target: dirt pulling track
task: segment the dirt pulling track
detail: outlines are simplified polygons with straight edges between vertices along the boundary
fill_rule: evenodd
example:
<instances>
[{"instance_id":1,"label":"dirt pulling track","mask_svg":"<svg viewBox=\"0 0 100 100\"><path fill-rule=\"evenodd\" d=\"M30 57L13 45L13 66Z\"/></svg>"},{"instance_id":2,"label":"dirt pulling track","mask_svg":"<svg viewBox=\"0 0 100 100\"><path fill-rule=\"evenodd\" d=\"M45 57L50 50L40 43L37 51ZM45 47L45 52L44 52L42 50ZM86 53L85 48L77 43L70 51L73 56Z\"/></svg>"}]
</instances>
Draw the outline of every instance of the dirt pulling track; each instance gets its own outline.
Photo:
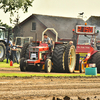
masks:
<instances>
[{"instance_id":1,"label":"dirt pulling track","mask_svg":"<svg viewBox=\"0 0 100 100\"><path fill-rule=\"evenodd\" d=\"M27 78L9 77L1 77L0 80L0 100L100 100L100 78L98 77L87 78L73 77L56 77L58 78L50 77L35 77ZM17 67L17 69L9 68L11 69L4 68L0 68L0 72L17 73L21 73ZM26 73L28 73L27 71Z\"/></svg>"}]
</instances>

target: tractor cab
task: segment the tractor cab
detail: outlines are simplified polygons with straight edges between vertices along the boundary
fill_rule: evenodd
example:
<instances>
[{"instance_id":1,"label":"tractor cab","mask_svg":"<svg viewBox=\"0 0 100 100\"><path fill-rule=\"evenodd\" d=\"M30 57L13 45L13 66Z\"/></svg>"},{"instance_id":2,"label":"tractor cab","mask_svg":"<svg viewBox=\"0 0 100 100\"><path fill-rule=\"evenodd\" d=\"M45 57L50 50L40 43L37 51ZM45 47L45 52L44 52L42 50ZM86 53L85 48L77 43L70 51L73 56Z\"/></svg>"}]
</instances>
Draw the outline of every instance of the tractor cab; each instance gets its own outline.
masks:
<instances>
[{"instance_id":1,"label":"tractor cab","mask_svg":"<svg viewBox=\"0 0 100 100\"><path fill-rule=\"evenodd\" d=\"M15 44L15 45L23 47L23 46L25 43L29 43L33 38L34 37L16 37Z\"/></svg>"},{"instance_id":2,"label":"tractor cab","mask_svg":"<svg viewBox=\"0 0 100 100\"><path fill-rule=\"evenodd\" d=\"M4 40L5 38L5 29L6 31L5 27L1 26L0 27L0 40Z\"/></svg>"},{"instance_id":3,"label":"tractor cab","mask_svg":"<svg viewBox=\"0 0 100 100\"><path fill-rule=\"evenodd\" d=\"M77 44L76 49L76 53L87 53L91 51L92 52L91 50L96 50L95 39L93 35L78 35Z\"/></svg>"},{"instance_id":4,"label":"tractor cab","mask_svg":"<svg viewBox=\"0 0 100 100\"><path fill-rule=\"evenodd\" d=\"M6 28L2 26L0 26L0 62L4 60L6 56L6 51L7 39L5 37Z\"/></svg>"},{"instance_id":5,"label":"tractor cab","mask_svg":"<svg viewBox=\"0 0 100 100\"><path fill-rule=\"evenodd\" d=\"M84 68L90 65L88 64L91 63L95 63L92 61L93 55L94 55L98 52L96 46L96 36L97 36L99 31L95 29L97 28L94 26L87 25L85 22L85 25L76 25L76 30L73 29L73 34L76 35L77 39L75 40L77 41L76 44L76 55L77 53L76 58L77 59L76 66L76 70L80 70L80 72L84 72L86 70Z\"/></svg>"},{"instance_id":6,"label":"tractor cab","mask_svg":"<svg viewBox=\"0 0 100 100\"><path fill-rule=\"evenodd\" d=\"M94 38L92 35L79 35L78 38L77 44L80 45L92 45L90 46L94 47L94 43L95 39Z\"/></svg>"}]
</instances>

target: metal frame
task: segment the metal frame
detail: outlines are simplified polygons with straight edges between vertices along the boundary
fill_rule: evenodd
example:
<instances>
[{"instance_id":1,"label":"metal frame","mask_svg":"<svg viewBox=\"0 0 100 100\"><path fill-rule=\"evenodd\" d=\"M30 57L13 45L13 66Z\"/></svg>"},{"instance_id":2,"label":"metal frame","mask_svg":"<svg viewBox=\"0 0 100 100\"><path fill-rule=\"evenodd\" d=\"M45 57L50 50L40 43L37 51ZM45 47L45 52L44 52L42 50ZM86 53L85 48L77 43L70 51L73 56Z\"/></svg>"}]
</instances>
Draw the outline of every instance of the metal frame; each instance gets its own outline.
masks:
<instances>
[{"instance_id":1,"label":"metal frame","mask_svg":"<svg viewBox=\"0 0 100 100\"><path fill-rule=\"evenodd\" d=\"M76 33L80 35L84 35L82 34L87 35L94 35L95 33L95 28L97 27L93 26L87 25L89 26L85 25L76 25ZM93 27L93 32L92 33L84 32L77 32L77 30L79 26L84 27Z\"/></svg>"},{"instance_id":2,"label":"metal frame","mask_svg":"<svg viewBox=\"0 0 100 100\"><path fill-rule=\"evenodd\" d=\"M22 40L28 38L29 38L29 43L32 38L33 40L33 37L16 37L15 46L17 42L17 38L20 38L21 40L21 46L23 46Z\"/></svg>"},{"instance_id":3,"label":"metal frame","mask_svg":"<svg viewBox=\"0 0 100 100\"><path fill-rule=\"evenodd\" d=\"M53 31L56 35L56 41L55 42L59 41L58 40L58 32L53 28L46 28L42 33L42 42L44 39L44 33L48 31L49 30Z\"/></svg>"}]
</instances>

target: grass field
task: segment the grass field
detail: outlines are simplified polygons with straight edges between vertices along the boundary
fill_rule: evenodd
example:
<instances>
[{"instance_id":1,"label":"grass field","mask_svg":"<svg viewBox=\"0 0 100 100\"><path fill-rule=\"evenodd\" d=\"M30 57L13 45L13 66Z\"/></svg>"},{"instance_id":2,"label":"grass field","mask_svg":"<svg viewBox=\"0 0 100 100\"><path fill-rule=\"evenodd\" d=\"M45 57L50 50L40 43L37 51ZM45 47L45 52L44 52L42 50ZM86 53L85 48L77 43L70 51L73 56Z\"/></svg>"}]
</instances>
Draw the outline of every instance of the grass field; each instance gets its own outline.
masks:
<instances>
[{"instance_id":1,"label":"grass field","mask_svg":"<svg viewBox=\"0 0 100 100\"><path fill-rule=\"evenodd\" d=\"M10 60L9 63L6 63L6 59L2 62L0 62L0 67L5 68L18 68L19 66L19 64L15 63L14 62L13 66L10 66Z\"/></svg>"},{"instance_id":2,"label":"grass field","mask_svg":"<svg viewBox=\"0 0 100 100\"><path fill-rule=\"evenodd\" d=\"M78 74L48 74L50 73L44 74L39 73L41 74L34 73L32 74L18 73L0 73L0 77L31 77L35 76L42 77L96 77L92 75ZM99 76L100 76L100 74L96 75Z\"/></svg>"},{"instance_id":3,"label":"grass field","mask_svg":"<svg viewBox=\"0 0 100 100\"><path fill-rule=\"evenodd\" d=\"M53 74L47 73L44 74L40 73L35 73L31 74L27 73L0 73L0 77L31 77L35 76L46 77L78 77L76 76L83 77L90 77L93 75L85 75L85 73L81 74L77 73L68 74L66 73L62 74L58 73L59 74L55 74L51 73ZM6 63L6 60L2 61L4 62L0 62L0 67L3 68L19 68L19 64L15 63L12 65L14 66L10 66L10 60L9 63ZM96 76L100 76L100 74L99 74Z\"/></svg>"}]
</instances>

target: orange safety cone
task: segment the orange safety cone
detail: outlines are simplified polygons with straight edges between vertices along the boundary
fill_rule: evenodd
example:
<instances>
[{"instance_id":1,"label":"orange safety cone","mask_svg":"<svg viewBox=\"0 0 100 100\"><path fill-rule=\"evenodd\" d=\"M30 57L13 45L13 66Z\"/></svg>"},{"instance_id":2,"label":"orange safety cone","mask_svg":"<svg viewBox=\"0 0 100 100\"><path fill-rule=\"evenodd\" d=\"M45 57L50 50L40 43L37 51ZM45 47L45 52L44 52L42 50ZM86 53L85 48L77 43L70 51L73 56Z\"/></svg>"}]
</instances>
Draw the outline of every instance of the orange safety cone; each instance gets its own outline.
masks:
<instances>
[{"instance_id":1,"label":"orange safety cone","mask_svg":"<svg viewBox=\"0 0 100 100\"><path fill-rule=\"evenodd\" d=\"M13 66L13 61L11 59L10 64L10 66Z\"/></svg>"}]
</instances>

